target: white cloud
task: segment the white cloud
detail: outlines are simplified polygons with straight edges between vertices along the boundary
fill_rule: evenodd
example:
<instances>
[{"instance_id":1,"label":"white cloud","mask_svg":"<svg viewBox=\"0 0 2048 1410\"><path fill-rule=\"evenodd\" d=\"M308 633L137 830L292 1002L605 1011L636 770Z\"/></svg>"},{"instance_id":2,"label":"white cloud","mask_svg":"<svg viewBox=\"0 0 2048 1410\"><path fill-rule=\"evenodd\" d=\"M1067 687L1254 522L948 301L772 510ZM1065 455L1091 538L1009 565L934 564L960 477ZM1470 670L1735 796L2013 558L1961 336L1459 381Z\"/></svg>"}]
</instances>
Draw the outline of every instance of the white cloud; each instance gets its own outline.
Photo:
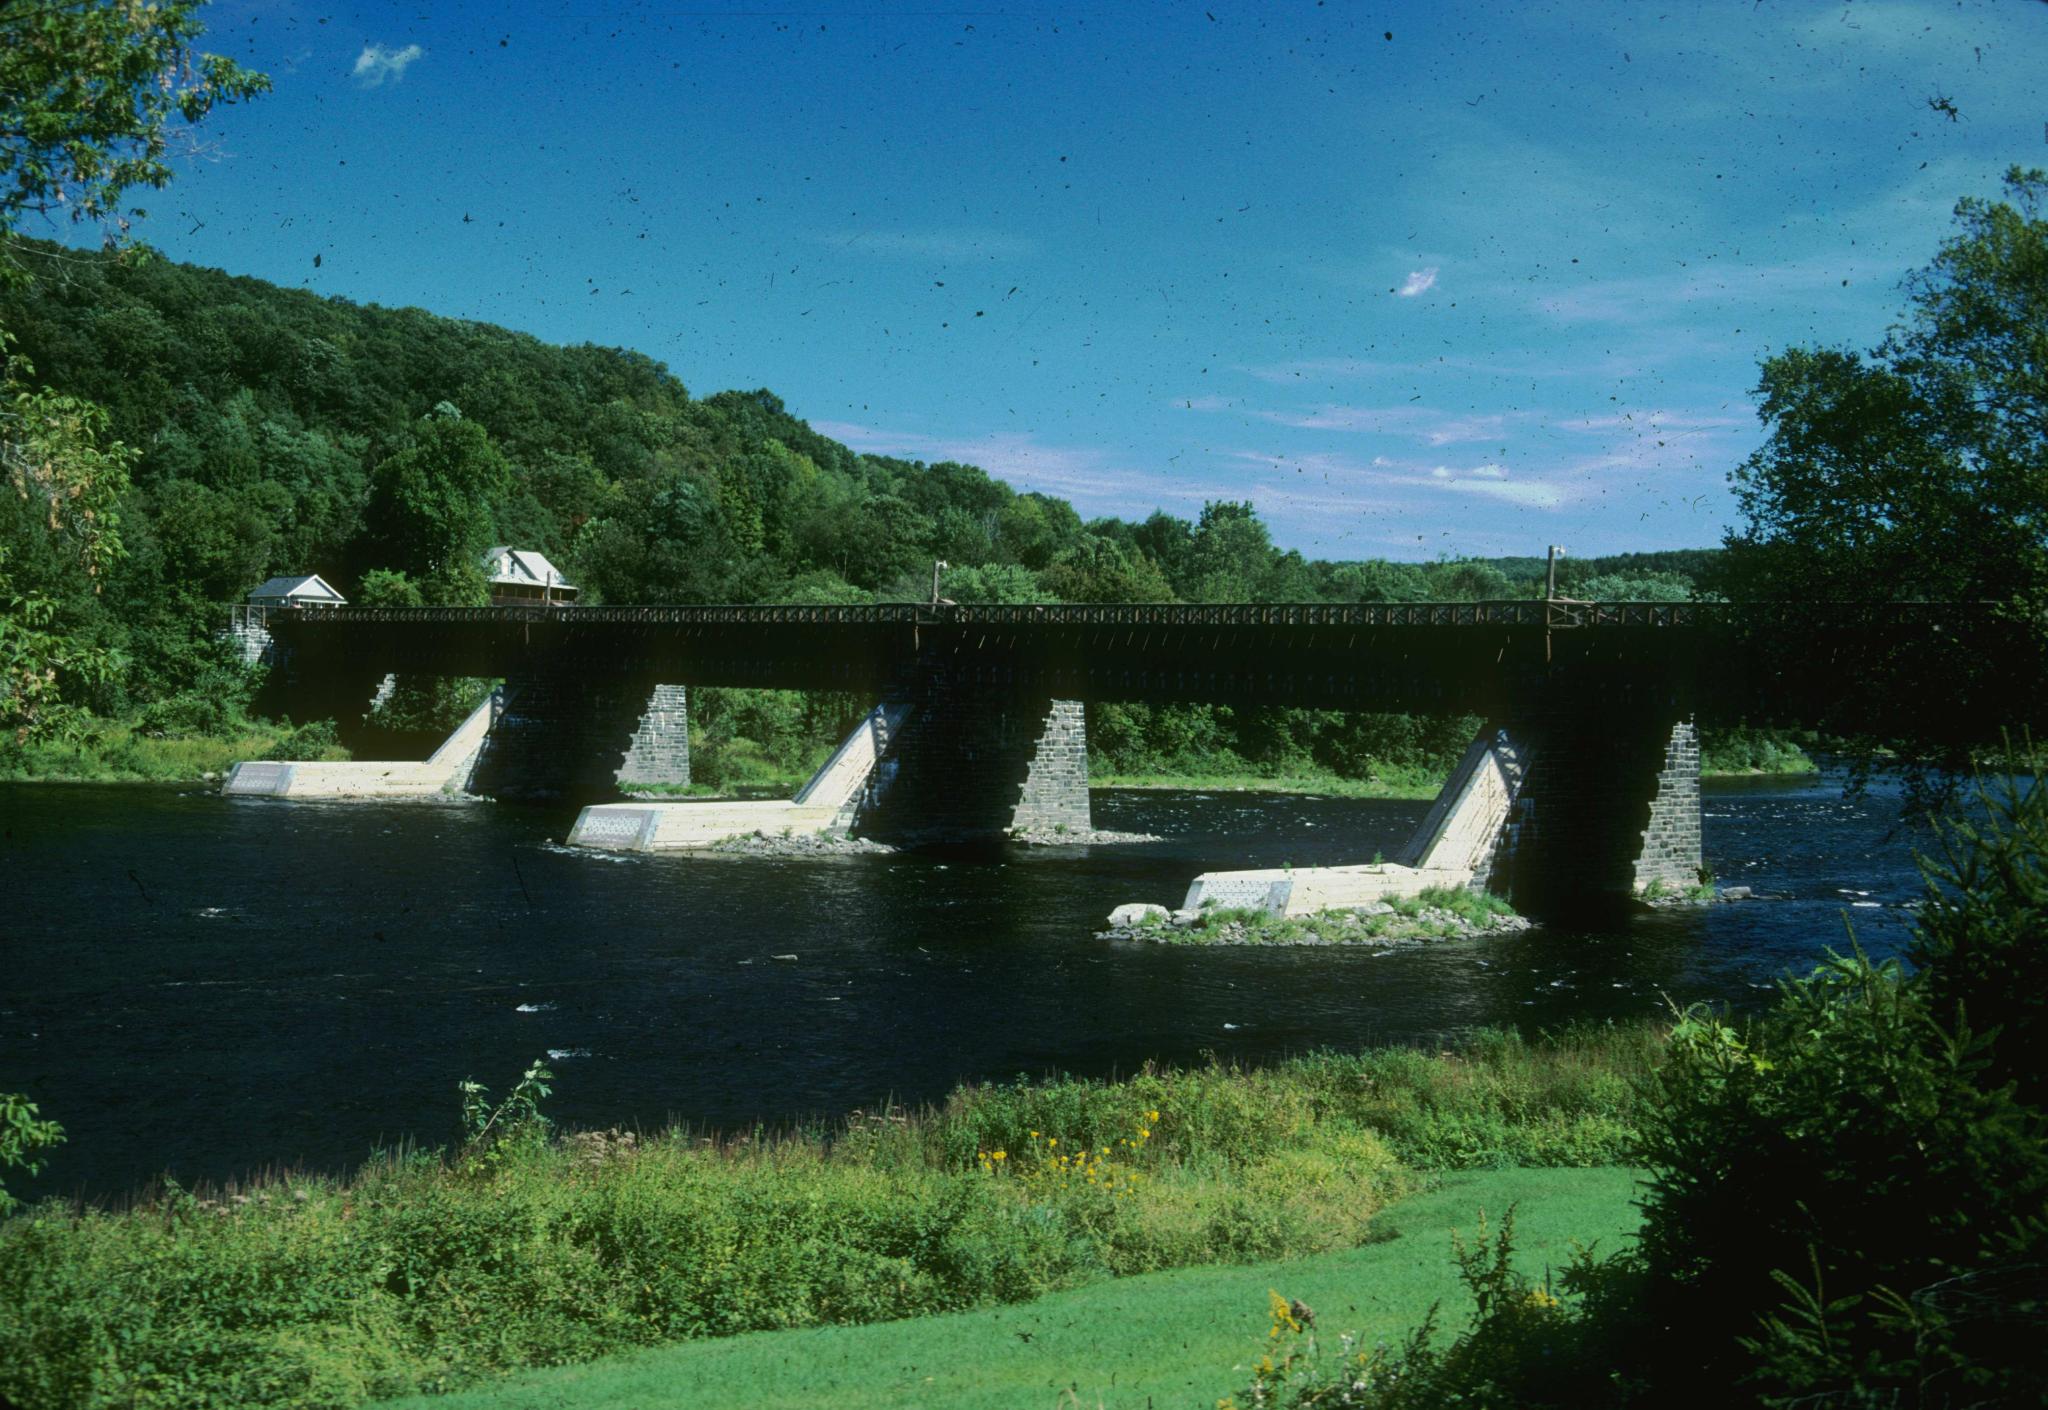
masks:
<instances>
[{"instance_id":1,"label":"white cloud","mask_svg":"<svg viewBox=\"0 0 2048 1410\"><path fill-rule=\"evenodd\" d=\"M426 51L419 44L410 44L400 49L391 49L381 45L371 44L364 47L354 64L353 75L361 86L372 88L399 81L408 67L424 56Z\"/></svg>"},{"instance_id":2,"label":"white cloud","mask_svg":"<svg viewBox=\"0 0 2048 1410\"><path fill-rule=\"evenodd\" d=\"M1237 460L1279 468L1290 467L1327 478L1334 475L1365 493L1397 491L1394 501L1381 501L1397 512L1415 513L1425 519L1443 514L1441 507L1430 508L1427 501L1397 494L1401 489L1421 490L1497 500L1524 508L1557 509L1571 496L1565 486L1553 480L1511 479L1505 466L1492 462L1467 467L1403 463L1379 455L1364 463L1340 455L1314 454L1291 457L1251 451L1230 452Z\"/></svg>"},{"instance_id":3,"label":"white cloud","mask_svg":"<svg viewBox=\"0 0 2048 1410\"><path fill-rule=\"evenodd\" d=\"M1513 481L1491 478L1463 477L1443 482L1446 488L1532 508L1553 509L1561 506L1565 497L1563 490L1556 485L1540 481Z\"/></svg>"},{"instance_id":4,"label":"white cloud","mask_svg":"<svg viewBox=\"0 0 2048 1410\"><path fill-rule=\"evenodd\" d=\"M1533 413L1513 412L1455 415L1420 406L1360 406L1326 403L1300 410L1269 410L1245 406L1240 399L1216 397L1183 398L1172 404L1199 411L1233 411L1252 418L1297 429L1400 436L1438 446L1468 442L1496 441L1510 424L1530 420Z\"/></svg>"},{"instance_id":5,"label":"white cloud","mask_svg":"<svg viewBox=\"0 0 2048 1410\"><path fill-rule=\"evenodd\" d=\"M1425 292L1434 286L1437 281L1439 269L1435 266L1429 266L1419 271L1411 272L1403 283L1395 292L1398 297L1415 297Z\"/></svg>"}]
</instances>

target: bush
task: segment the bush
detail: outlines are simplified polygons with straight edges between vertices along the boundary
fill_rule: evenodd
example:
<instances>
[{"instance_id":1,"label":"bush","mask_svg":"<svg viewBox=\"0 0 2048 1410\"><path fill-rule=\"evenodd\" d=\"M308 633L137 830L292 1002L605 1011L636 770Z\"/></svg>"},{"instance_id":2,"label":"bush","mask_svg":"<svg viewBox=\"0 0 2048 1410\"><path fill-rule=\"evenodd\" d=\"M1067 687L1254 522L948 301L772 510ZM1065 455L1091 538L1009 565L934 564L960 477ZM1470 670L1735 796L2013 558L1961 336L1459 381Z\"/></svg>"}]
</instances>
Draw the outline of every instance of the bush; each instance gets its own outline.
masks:
<instances>
[{"instance_id":1,"label":"bush","mask_svg":"<svg viewBox=\"0 0 2048 1410\"><path fill-rule=\"evenodd\" d=\"M1991 1081L1992 1038L1939 1024L1896 964L1874 965L1859 953L1832 959L1811 978L1786 984L1774 1012L1747 1032L1705 1014L1688 1015L1677 1029L1644 1118L1644 1160L1652 1167L1641 1246L1676 1376L1763 1377L1769 1394L1832 1393L1899 1385L1923 1350L1892 1314L1899 1302L1953 1278L2048 1252L2041 1212L2048 1204L2048 1129L2007 1083ZM1828 1353L1801 1367L1785 1355L1790 1325L1806 1295L1828 1307ZM1766 1344L1777 1348L1764 1366L1754 1358Z\"/></svg>"}]
</instances>

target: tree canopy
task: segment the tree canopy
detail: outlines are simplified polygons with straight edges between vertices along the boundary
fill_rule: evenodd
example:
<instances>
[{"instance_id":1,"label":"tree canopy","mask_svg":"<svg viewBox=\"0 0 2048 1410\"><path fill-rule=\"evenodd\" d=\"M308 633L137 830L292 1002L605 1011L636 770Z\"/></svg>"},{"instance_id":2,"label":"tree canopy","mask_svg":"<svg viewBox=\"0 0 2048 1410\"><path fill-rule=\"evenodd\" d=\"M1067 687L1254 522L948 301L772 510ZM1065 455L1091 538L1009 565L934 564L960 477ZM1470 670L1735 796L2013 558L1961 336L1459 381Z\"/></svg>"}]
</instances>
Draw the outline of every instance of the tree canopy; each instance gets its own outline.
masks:
<instances>
[{"instance_id":1,"label":"tree canopy","mask_svg":"<svg viewBox=\"0 0 2048 1410\"><path fill-rule=\"evenodd\" d=\"M1714 583L1732 596L1779 601L1855 603L1929 601L1976 604L1981 629L1896 659L1868 658L1857 663L1858 688L1843 693L1835 727L1887 734L1928 753L1955 758L1991 716L2019 726L2036 716L2043 643L2048 640L2048 249L2048 172L2013 168L2005 178L2005 200L1962 199L1955 209L1956 229L1927 267L1909 278L1906 317L1868 354L1841 348L1792 348L1764 362L1758 390L1767 441L1730 476L1747 523L1730 537Z\"/></svg>"},{"instance_id":2,"label":"tree canopy","mask_svg":"<svg viewBox=\"0 0 2048 1410\"><path fill-rule=\"evenodd\" d=\"M198 147L196 128L216 106L242 101L269 90L269 78L194 47L201 32L199 0L88 0L84 3L13 3L0 5L0 281L23 277L11 247L19 222L27 214L100 226L110 242L124 236L142 209L122 209L126 195L135 187L162 188L172 178L174 156Z\"/></svg>"}]
</instances>

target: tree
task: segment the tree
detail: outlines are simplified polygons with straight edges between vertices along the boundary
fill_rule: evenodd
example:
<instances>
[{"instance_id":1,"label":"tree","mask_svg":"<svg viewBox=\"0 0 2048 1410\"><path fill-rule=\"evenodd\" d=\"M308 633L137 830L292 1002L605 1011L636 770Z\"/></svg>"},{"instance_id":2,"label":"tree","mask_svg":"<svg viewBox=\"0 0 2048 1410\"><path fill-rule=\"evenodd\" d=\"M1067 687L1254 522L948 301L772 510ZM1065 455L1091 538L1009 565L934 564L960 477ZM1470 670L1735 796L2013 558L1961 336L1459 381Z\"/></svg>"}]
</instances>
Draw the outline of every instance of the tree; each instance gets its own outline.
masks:
<instances>
[{"instance_id":1,"label":"tree","mask_svg":"<svg viewBox=\"0 0 2048 1410\"><path fill-rule=\"evenodd\" d=\"M1154 561L1112 539L1091 533L1063 553L1040 577L1053 599L1074 602L1153 603L1172 602L1174 594L1170 583Z\"/></svg>"},{"instance_id":2,"label":"tree","mask_svg":"<svg viewBox=\"0 0 2048 1410\"><path fill-rule=\"evenodd\" d=\"M1240 603L1255 601L1274 557L1270 536L1251 502L1205 502L1188 554L1183 595L1190 601Z\"/></svg>"},{"instance_id":3,"label":"tree","mask_svg":"<svg viewBox=\"0 0 2048 1410\"><path fill-rule=\"evenodd\" d=\"M1802 603L1869 603L1924 600L1979 604L1972 633L1949 633L1953 645L1938 651L1921 641L1896 659L1863 653L1853 665L1860 687L1844 692L1824 724L1851 731L1887 734L1923 753L1957 760L1968 744L2037 714L2041 656L2048 613L2048 331L2048 172L2013 168L2006 174L2006 201L1963 199L1955 209L1956 230L1927 268L1910 277L1908 316L1867 356L1843 349L1792 349L1764 362L1758 391L1768 439L1731 477L1746 524L1728 537L1726 563L1710 585L1732 597ZM1914 688L1939 681L1940 700Z\"/></svg>"},{"instance_id":4,"label":"tree","mask_svg":"<svg viewBox=\"0 0 2048 1410\"><path fill-rule=\"evenodd\" d=\"M13 543L0 542L0 727L20 742L73 732L83 722L79 711L64 700L65 689L103 682L115 668L112 655L61 621L58 593L68 580L84 580L97 594L106 571L122 554L116 507L126 489L135 451L107 437L107 413L89 401L32 388L20 379L33 372L22 359L8 356L10 340L0 332L0 473L16 496L16 512L5 517ZM25 549L43 560L49 579L43 584L14 582L7 563Z\"/></svg>"},{"instance_id":5,"label":"tree","mask_svg":"<svg viewBox=\"0 0 2048 1410\"><path fill-rule=\"evenodd\" d=\"M465 419L453 405L442 403L419 423L411 445L384 460L374 471L367 528L384 559L417 582L430 601L460 605L480 604L487 593L480 563L493 528L489 507L510 483L510 467L479 424Z\"/></svg>"},{"instance_id":6,"label":"tree","mask_svg":"<svg viewBox=\"0 0 2048 1410\"><path fill-rule=\"evenodd\" d=\"M1910 277L1911 313L1868 357L1837 349L1793 349L1764 363L1758 391L1769 438L1731 477L1748 525L1728 538L1730 575L1751 595L1797 596L1819 587L1833 598L1867 600L1932 596L2002 601L2033 612L2048 604L2048 485L2040 470L2048 455L2048 220L2042 212L2048 173L2014 168L2006 176L2007 201L1962 200L1955 209L1958 233L1944 244L1931 265Z\"/></svg>"},{"instance_id":7,"label":"tree","mask_svg":"<svg viewBox=\"0 0 2048 1410\"><path fill-rule=\"evenodd\" d=\"M137 186L161 188L170 180L174 152L197 147L193 130L215 107L254 97L270 88L269 79L220 56L196 52L198 0L87 0L83 3L17 3L0 7L0 284L26 277L13 252L13 234L25 214L100 225L110 243L124 235L141 209L121 209L126 192Z\"/></svg>"}]
</instances>

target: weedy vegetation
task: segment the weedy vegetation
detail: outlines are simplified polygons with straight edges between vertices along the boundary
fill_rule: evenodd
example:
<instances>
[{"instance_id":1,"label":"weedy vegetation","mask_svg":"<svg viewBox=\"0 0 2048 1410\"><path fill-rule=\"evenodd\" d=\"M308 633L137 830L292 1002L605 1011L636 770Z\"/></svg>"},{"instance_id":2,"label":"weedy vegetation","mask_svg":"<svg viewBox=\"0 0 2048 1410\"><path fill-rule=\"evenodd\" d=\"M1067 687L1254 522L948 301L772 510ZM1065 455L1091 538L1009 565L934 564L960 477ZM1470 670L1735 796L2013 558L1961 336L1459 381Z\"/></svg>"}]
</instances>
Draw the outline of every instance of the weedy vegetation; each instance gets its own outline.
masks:
<instances>
[{"instance_id":1,"label":"weedy vegetation","mask_svg":"<svg viewBox=\"0 0 2048 1410\"><path fill-rule=\"evenodd\" d=\"M937 1109L864 1111L829 1129L725 1138L687 1131L555 1133L543 1115L550 1073L535 1063L502 1101L472 1082L460 1087L464 1140L446 1151L386 1155L346 1181L299 1175L213 1192L165 1186L120 1209L43 1202L0 1225L0 1393L25 1406L348 1406L409 1391L443 1392L518 1367L560 1365L682 1339L818 1324L871 1322L1022 1300L1106 1278L1191 1265L1305 1255L1369 1241L1377 1213L1441 1168L1615 1164L1633 1136L1638 1083L1663 1042L1652 1028L1576 1029L1539 1043L1492 1031L1443 1054L1397 1049L1306 1057L1268 1068L1146 1069L1124 1081L1042 1080L961 1089Z\"/></svg>"}]
</instances>

